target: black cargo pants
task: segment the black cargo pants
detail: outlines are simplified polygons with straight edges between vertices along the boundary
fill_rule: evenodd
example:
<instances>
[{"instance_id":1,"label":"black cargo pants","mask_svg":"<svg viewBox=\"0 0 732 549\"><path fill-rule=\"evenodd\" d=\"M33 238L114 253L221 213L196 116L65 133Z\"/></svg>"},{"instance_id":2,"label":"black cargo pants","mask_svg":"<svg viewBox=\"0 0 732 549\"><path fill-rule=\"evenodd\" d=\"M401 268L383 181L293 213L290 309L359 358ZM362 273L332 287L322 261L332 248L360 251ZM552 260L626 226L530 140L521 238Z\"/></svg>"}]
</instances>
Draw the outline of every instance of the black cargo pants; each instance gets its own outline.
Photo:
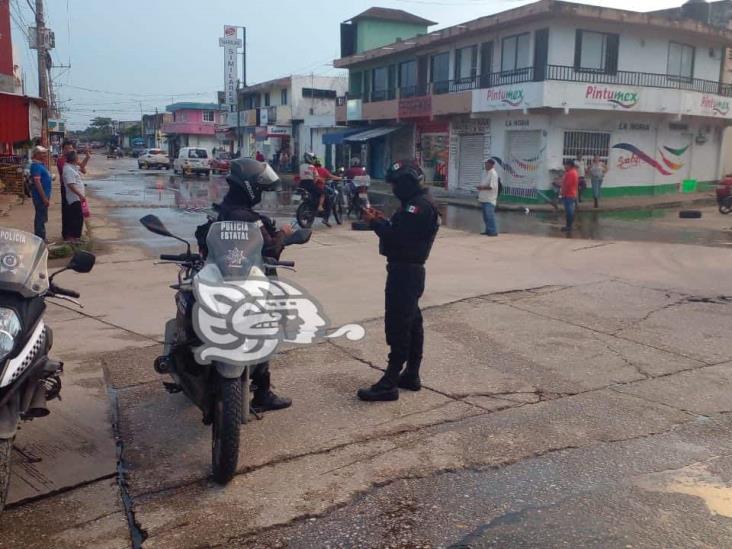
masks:
<instances>
[{"instance_id":1,"label":"black cargo pants","mask_svg":"<svg viewBox=\"0 0 732 549\"><path fill-rule=\"evenodd\" d=\"M391 262L387 264L387 278L385 292L385 325L386 341L390 348L388 362L389 370L399 372L406 361L408 370L416 372L419 368L422 360L424 339L423 322L419 301L424 291L425 279L425 269L423 264Z\"/></svg>"}]
</instances>

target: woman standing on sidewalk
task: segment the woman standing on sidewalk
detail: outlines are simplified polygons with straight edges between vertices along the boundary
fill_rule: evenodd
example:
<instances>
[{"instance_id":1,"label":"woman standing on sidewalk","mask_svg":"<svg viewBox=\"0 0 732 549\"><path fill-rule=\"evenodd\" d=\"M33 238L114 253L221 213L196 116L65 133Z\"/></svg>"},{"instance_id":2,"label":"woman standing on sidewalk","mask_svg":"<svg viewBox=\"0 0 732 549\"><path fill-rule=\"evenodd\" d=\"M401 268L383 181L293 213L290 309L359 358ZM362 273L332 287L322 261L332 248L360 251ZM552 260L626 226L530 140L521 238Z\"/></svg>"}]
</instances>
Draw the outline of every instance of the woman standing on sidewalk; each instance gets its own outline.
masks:
<instances>
[{"instance_id":1,"label":"woman standing on sidewalk","mask_svg":"<svg viewBox=\"0 0 732 549\"><path fill-rule=\"evenodd\" d=\"M82 235L84 221L84 217L82 207L86 203L85 188L81 175L81 168L77 152L72 150L66 154L66 162L63 169L63 180L66 187L67 221L67 233L66 238L70 241L79 243Z\"/></svg>"},{"instance_id":2,"label":"woman standing on sidewalk","mask_svg":"<svg viewBox=\"0 0 732 549\"><path fill-rule=\"evenodd\" d=\"M590 173L592 189L594 201L594 208L598 208L602 184L608 169L606 164L600 160L599 155L594 155L590 169Z\"/></svg>"}]
</instances>

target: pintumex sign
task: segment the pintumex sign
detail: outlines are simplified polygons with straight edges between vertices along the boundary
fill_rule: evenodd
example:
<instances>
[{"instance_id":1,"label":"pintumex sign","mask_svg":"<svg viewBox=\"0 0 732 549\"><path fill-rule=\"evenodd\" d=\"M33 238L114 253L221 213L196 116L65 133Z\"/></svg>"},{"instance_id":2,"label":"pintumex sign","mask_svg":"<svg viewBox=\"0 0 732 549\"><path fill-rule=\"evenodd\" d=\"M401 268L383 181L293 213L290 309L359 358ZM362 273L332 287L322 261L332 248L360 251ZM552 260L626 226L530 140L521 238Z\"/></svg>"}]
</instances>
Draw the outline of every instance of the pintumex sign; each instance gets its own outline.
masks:
<instances>
[{"instance_id":1,"label":"pintumex sign","mask_svg":"<svg viewBox=\"0 0 732 549\"><path fill-rule=\"evenodd\" d=\"M656 113L669 115L698 116L728 119L732 121L732 98L713 94L705 94L690 90L667 89L650 87L640 88L618 85L593 84L559 81L545 81L501 86L488 89L473 89L472 104L472 112L508 111L540 108L545 107L569 110L594 110L635 113Z\"/></svg>"},{"instance_id":2,"label":"pintumex sign","mask_svg":"<svg viewBox=\"0 0 732 549\"><path fill-rule=\"evenodd\" d=\"M599 85L587 85L585 91L585 101L589 104L606 103L627 110L632 109L638 105L640 98L640 91L632 89L610 87Z\"/></svg>"}]
</instances>

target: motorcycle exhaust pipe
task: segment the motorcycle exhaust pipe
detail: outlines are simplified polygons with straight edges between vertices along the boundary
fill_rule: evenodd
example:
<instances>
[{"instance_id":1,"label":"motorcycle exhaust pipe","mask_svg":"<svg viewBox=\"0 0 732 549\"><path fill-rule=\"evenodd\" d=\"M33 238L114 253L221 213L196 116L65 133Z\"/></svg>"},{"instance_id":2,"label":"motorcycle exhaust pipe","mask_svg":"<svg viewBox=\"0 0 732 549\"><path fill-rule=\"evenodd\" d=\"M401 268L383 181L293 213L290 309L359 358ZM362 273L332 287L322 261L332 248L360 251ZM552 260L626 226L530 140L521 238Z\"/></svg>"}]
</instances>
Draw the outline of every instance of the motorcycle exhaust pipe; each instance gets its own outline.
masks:
<instances>
[{"instance_id":1,"label":"motorcycle exhaust pipe","mask_svg":"<svg viewBox=\"0 0 732 549\"><path fill-rule=\"evenodd\" d=\"M51 413L47 407L46 392L45 385L40 381L36 384L36 388L27 411L26 415L34 418L38 418L47 416Z\"/></svg>"}]
</instances>

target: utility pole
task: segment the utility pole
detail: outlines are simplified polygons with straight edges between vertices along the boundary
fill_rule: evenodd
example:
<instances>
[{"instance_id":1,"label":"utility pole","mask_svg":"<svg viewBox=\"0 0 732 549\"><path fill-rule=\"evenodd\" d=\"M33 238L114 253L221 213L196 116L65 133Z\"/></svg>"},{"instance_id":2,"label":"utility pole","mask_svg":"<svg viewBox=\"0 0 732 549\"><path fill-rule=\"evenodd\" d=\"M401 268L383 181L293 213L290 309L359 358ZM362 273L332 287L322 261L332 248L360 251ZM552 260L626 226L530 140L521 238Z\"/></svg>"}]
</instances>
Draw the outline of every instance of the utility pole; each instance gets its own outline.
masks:
<instances>
[{"instance_id":1,"label":"utility pole","mask_svg":"<svg viewBox=\"0 0 732 549\"><path fill-rule=\"evenodd\" d=\"M36 39L39 89L39 96L44 100L45 104L42 110L42 119L41 142L42 146L48 146L48 110L50 105L50 101L48 79L48 52L46 40L46 30L45 25L43 0L36 0L35 4L36 22Z\"/></svg>"}]
</instances>

